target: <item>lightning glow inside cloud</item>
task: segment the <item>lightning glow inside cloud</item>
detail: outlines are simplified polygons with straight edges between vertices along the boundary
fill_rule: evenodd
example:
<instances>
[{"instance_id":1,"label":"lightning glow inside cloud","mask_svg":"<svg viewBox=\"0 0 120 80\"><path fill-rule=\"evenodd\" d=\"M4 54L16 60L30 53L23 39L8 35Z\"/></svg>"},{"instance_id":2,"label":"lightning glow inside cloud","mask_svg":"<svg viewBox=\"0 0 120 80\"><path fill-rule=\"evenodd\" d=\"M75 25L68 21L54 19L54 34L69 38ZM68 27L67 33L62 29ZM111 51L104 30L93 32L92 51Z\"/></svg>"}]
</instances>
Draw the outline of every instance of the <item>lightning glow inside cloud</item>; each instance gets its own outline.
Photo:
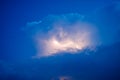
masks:
<instances>
[{"instance_id":1,"label":"lightning glow inside cloud","mask_svg":"<svg viewBox=\"0 0 120 80\"><path fill-rule=\"evenodd\" d=\"M84 18L81 15L77 14L65 14L67 15L53 16L49 16L44 19L43 20L43 21L29 23L30 26L32 26L36 27L32 34L34 33L33 38L36 44L37 52L37 57L46 56L51 56L59 54L62 52L68 52L72 54L74 53L74 54L85 49L94 50L98 43L97 32L96 28L92 25L82 20Z\"/></svg>"}]
</instances>

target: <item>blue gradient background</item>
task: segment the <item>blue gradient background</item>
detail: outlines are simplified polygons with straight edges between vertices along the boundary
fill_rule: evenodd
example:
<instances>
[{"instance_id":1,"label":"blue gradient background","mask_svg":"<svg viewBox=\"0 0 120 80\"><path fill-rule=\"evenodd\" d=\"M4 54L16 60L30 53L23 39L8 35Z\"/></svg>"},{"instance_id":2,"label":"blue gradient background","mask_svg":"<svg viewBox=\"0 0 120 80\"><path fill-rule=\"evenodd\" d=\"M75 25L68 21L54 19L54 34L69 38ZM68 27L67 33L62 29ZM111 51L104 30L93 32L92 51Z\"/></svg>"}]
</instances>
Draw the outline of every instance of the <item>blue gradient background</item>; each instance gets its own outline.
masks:
<instances>
[{"instance_id":1,"label":"blue gradient background","mask_svg":"<svg viewBox=\"0 0 120 80\"><path fill-rule=\"evenodd\" d=\"M22 80L20 79L29 80L51 80L51 77L55 77L61 75L71 75L77 79L74 80L120 80L120 36L119 38L120 30L120 2L116 1L108 0L103 0L99 1L95 0L92 1L88 0L80 1L82 0L1 0L0 3L0 30L1 36L0 40L1 44L0 55L0 80ZM89 55L89 56L84 54L78 55L65 55L56 57L44 58L37 60L35 60L31 59L31 56L35 55L36 51L34 44L31 39L31 38L21 29L25 27L26 23L34 21L38 21L42 19L48 15L53 14L57 15L61 14L65 14L67 13L78 13L82 15L85 15L86 19L86 21L88 21L96 25L101 29L103 28L107 29L111 29L111 30L115 28L119 31L118 32L117 36L116 34L114 39L111 39L114 43L110 45L103 46L94 54ZM103 40L105 41L107 40L104 32L102 32L101 36L104 36ZM112 34L111 34L107 36L112 36ZM108 34L110 33L109 31Z\"/></svg>"}]
</instances>

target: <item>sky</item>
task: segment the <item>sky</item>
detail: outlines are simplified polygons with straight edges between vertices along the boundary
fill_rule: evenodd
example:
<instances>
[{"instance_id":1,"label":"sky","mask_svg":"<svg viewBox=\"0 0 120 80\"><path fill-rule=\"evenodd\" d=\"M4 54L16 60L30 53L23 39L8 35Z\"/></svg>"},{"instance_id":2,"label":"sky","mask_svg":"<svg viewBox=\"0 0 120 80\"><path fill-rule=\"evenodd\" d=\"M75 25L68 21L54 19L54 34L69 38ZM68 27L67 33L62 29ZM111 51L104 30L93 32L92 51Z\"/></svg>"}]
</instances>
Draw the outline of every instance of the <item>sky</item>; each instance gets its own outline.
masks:
<instances>
[{"instance_id":1,"label":"sky","mask_svg":"<svg viewBox=\"0 0 120 80\"><path fill-rule=\"evenodd\" d=\"M19 80L23 79L28 80L59 80L65 80L62 78L67 78L67 80L119 80L120 78L120 57L119 59L120 53L120 36L119 38L120 30L120 1L104 0L99 1L95 0L92 1L88 0L43 0L0 0L0 29L1 37L0 44L1 42L0 63L0 80ZM91 51L91 45L95 47ZM50 26L50 30L45 28ZM85 36L82 34L85 33ZM79 42L76 41L79 40Z\"/></svg>"}]
</instances>

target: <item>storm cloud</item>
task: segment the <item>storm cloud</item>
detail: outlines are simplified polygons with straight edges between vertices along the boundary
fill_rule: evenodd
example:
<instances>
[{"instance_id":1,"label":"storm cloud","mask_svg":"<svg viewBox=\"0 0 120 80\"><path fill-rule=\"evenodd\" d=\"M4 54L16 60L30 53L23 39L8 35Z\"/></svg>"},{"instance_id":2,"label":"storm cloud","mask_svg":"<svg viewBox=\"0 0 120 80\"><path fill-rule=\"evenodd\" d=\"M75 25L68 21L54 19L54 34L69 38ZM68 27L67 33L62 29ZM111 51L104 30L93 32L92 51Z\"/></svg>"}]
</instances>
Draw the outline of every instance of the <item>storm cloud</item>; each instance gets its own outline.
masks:
<instances>
[{"instance_id":1,"label":"storm cloud","mask_svg":"<svg viewBox=\"0 0 120 80\"><path fill-rule=\"evenodd\" d=\"M32 31L28 34L31 34L32 37L35 42L38 53L37 52L37 57L44 56L48 56L57 54L61 52L67 52L71 53L81 51L85 49L94 50L95 50L96 46L98 46L100 43L98 35L98 31L95 25L91 24L88 22L84 20L84 16L81 15L76 13L70 13L72 14L55 15L50 15L46 17L42 20L41 21L28 23L27 25L30 30L27 32Z\"/></svg>"},{"instance_id":2,"label":"storm cloud","mask_svg":"<svg viewBox=\"0 0 120 80\"><path fill-rule=\"evenodd\" d=\"M104 8L102 12L105 16L106 14L106 17L103 16L98 14L93 16L94 17L95 17L98 22L94 21L95 22L90 22L88 21L86 16L81 15L77 13L64 14L60 15L50 15L46 17L39 21L37 21L29 22L27 25L27 31L26 31L32 38L35 43L37 51L37 57L44 56L56 55L57 54L63 52L69 52L69 53L81 51L85 49L86 49L90 50L95 51L97 47L101 46L110 45L118 41L117 36L119 33L119 27L115 26L115 22L110 19L113 19L111 16L118 16L111 13L109 16L111 17L111 18L108 20L107 21L107 16L105 11L104 13ZM101 11L98 12L101 13ZM106 21L106 23L103 22ZM109 8L108 6L107 8ZM105 20L102 20L103 19Z\"/></svg>"}]
</instances>

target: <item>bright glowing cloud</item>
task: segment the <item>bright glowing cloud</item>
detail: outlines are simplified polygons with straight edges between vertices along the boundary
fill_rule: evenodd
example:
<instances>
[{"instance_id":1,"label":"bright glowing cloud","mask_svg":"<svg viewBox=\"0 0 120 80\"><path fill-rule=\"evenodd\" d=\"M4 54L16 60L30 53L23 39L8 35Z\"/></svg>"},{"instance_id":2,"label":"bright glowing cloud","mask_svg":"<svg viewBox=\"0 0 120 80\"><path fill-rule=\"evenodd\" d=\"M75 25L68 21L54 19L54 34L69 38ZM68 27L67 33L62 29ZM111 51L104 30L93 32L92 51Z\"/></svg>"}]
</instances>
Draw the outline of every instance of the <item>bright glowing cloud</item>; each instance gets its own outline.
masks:
<instances>
[{"instance_id":1,"label":"bright glowing cloud","mask_svg":"<svg viewBox=\"0 0 120 80\"><path fill-rule=\"evenodd\" d=\"M60 54L60 52L68 52L72 54L72 53L76 53L85 49L94 50L98 42L98 39L96 35L97 35L97 31L94 26L88 23L83 21L83 17L81 15L77 14L66 14L68 15L53 16L49 16L46 18L41 22L34 22L35 23L36 31L34 31L35 35L34 33L33 38L35 41L37 49L37 57L46 56L50 56L58 54ZM33 24L32 22L32 26L34 26Z\"/></svg>"}]
</instances>

